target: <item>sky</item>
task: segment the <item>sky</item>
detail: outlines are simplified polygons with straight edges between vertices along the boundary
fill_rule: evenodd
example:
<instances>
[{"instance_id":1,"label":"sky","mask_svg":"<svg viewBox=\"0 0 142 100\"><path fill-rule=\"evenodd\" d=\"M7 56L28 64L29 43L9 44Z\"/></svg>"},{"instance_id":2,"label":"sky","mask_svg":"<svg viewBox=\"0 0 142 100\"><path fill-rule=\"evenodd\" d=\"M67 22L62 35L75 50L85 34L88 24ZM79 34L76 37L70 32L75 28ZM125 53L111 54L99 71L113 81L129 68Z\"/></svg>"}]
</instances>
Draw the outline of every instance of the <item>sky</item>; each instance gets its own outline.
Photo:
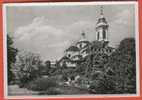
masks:
<instances>
[{"instance_id":1,"label":"sky","mask_svg":"<svg viewBox=\"0 0 142 100\"><path fill-rule=\"evenodd\" d=\"M57 60L61 58L64 54L64 50L79 40L82 32L85 32L86 36L86 37L89 41L93 41L96 39L95 35L95 28L98 17L99 19L100 13L100 5L66 5L58 6L43 5L39 6L6 6L7 34L9 34L13 37L14 41L14 46L20 50L24 50L36 53L39 53L44 60ZM135 37L135 8L133 4L123 4L113 5L109 4L111 5L103 5L103 9L104 15L109 25L109 30L108 34L109 36L110 46L116 47L122 39L129 37Z\"/></svg>"}]
</instances>

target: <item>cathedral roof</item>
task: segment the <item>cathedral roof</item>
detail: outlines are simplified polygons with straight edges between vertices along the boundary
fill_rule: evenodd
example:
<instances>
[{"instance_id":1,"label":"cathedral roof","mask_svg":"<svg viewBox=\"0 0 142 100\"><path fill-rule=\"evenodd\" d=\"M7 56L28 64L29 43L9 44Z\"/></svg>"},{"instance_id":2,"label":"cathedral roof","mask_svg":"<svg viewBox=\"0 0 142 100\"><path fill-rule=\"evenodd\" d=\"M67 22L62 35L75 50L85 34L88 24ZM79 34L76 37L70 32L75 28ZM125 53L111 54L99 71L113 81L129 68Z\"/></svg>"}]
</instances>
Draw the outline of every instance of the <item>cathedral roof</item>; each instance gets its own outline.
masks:
<instances>
[{"instance_id":1,"label":"cathedral roof","mask_svg":"<svg viewBox=\"0 0 142 100\"><path fill-rule=\"evenodd\" d=\"M66 56L64 56L58 61L59 63L65 60L66 61L70 61L70 59Z\"/></svg>"},{"instance_id":2,"label":"cathedral roof","mask_svg":"<svg viewBox=\"0 0 142 100\"><path fill-rule=\"evenodd\" d=\"M60 62L64 61L62 60L69 62L75 63L76 62L82 61L82 57L79 55L75 55L79 57L79 60L73 60L67 57L68 56L64 56L58 61Z\"/></svg>"},{"instance_id":3,"label":"cathedral roof","mask_svg":"<svg viewBox=\"0 0 142 100\"><path fill-rule=\"evenodd\" d=\"M71 46L67 49L65 50L67 51L79 51L79 48L75 46Z\"/></svg>"},{"instance_id":4,"label":"cathedral roof","mask_svg":"<svg viewBox=\"0 0 142 100\"><path fill-rule=\"evenodd\" d=\"M81 40L83 41L78 41L77 44L81 43L85 43L89 44L90 42L86 40Z\"/></svg>"},{"instance_id":5,"label":"cathedral roof","mask_svg":"<svg viewBox=\"0 0 142 100\"><path fill-rule=\"evenodd\" d=\"M85 37L84 39L80 39L79 42L84 42L88 41Z\"/></svg>"},{"instance_id":6,"label":"cathedral roof","mask_svg":"<svg viewBox=\"0 0 142 100\"><path fill-rule=\"evenodd\" d=\"M112 49L111 50L115 49L115 48L108 46L107 50L108 49Z\"/></svg>"}]
</instances>

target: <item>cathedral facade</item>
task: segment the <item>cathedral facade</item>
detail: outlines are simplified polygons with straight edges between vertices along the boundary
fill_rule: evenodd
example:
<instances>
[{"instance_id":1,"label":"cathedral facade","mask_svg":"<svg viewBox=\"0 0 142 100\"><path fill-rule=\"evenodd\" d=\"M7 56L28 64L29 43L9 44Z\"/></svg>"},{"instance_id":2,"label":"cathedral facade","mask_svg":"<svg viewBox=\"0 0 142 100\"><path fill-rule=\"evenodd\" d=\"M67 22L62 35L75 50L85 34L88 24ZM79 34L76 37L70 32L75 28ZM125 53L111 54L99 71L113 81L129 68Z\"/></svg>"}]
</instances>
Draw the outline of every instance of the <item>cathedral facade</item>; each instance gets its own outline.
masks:
<instances>
[{"instance_id":1,"label":"cathedral facade","mask_svg":"<svg viewBox=\"0 0 142 100\"><path fill-rule=\"evenodd\" d=\"M108 45L109 43L108 31L109 27L108 23L105 17L104 18L103 10L101 7L100 16L97 21L95 29L96 33L95 31L96 38L94 38L94 41L90 42L91 41L87 40L85 32L82 32L81 34L81 38L76 44L72 45L68 48L65 51L65 55L59 60L59 64L60 66L73 67L77 67L77 63L78 64L84 61L84 60L87 56L100 54L104 54L108 56L110 56L115 49L111 47Z\"/></svg>"}]
</instances>

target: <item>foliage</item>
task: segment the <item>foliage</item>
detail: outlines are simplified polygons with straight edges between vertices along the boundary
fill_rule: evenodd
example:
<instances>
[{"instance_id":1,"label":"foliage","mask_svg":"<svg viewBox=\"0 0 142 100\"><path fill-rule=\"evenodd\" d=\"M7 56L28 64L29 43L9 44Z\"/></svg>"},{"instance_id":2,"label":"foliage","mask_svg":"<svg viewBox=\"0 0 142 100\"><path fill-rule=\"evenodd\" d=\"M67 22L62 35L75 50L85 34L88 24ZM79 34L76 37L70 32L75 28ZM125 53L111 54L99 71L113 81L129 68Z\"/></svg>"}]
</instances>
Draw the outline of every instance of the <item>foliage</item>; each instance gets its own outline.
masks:
<instances>
[{"instance_id":1,"label":"foliage","mask_svg":"<svg viewBox=\"0 0 142 100\"><path fill-rule=\"evenodd\" d=\"M115 92L118 93L135 93L136 91L136 63L135 46L135 42L134 38L127 38L121 41L119 46L116 50L111 56L108 62L107 67L106 69L111 68L113 72L114 73L116 73L113 76L113 80L115 83Z\"/></svg>"},{"instance_id":2,"label":"foliage","mask_svg":"<svg viewBox=\"0 0 142 100\"><path fill-rule=\"evenodd\" d=\"M85 73L85 71L87 64L88 63L84 62L82 63L77 65L76 70L75 68L75 72L81 75L84 75Z\"/></svg>"},{"instance_id":3,"label":"foliage","mask_svg":"<svg viewBox=\"0 0 142 100\"><path fill-rule=\"evenodd\" d=\"M16 57L18 50L16 48L15 49L13 45L14 43L12 39L8 34L7 36L7 54L8 68L8 81L9 85L10 83L14 78L14 75L12 71L12 64L15 63L16 59Z\"/></svg>"},{"instance_id":4,"label":"foliage","mask_svg":"<svg viewBox=\"0 0 142 100\"><path fill-rule=\"evenodd\" d=\"M136 91L136 66L135 47L135 42L134 38L126 38L120 42L120 44L113 53L109 56L106 55L102 53L97 53L91 56L88 56L88 57L83 64L82 67L78 67L77 70L84 72L85 70L85 76L91 79L92 80L89 88L91 92L99 94L116 93L135 93ZM87 67L84 69L83 65ZM94 64L91 64L92 63ZM89 74L89 77L88 76Z\"/></svg>"},{"instance_id":5,"label":"foliage","mask_svg":"<svg viewBox=\"0 0 142 100\"><path fill-rule=\"evenodd\" d=\"M58 86L57 81L56 83L56 79L52 78L38 78L30 82L27 86L28 89L35 91L45 91L49 89L50 88L52 88Z\"/></svg>"},{"instance_id":6,"label":"foliage","mask_svg":"<svg viewBox=\"0 0 142 100\"><path fill-rule=\"evenodd\" d=\"M39 95L55 95L64 94L62 92L55 87L56 88L52 87L50 88L49 88L45 91L40 92Z\"/></svg>"},{"instance_id":7,"label":"foliage","mask_svg":"<svg viewBox=\"0 0 142 100\"><path fill-rule=\"evenodd\" d=\"M114 88L114 83L111 78L107 77L103 72L98 72L94 73L93 77L93 81L91 83L89 88L91 93L100 94L107 94L114 93L114 91L113 91L115 87Z\"/></svg>"},{"instance_id":8,"label":"foliage","mask_svg":"<svg viewBox=\"0 0 142 100\"><path fill-rule=\"evenodd\" d=\"M47 61L45 61L44 65L38 68L40 68L40 70L41 75L50 75L51 67L51 63L48 59Z\"/></svg>"},{"instance_id":9,"label":"foliage","mask_svg":"<svg viewBox=\"0 0 142 100\"><path fill-rule=\"evenodd\" d=\"M51 68L51 63L49 60L45 62L45 66L41 64L40 56L36 54L24 52L25 53L18 53L16 61L17 61L16 66L20 67L19 68L19 77L20 81L24 86L26 83L26 87L31 90L38 91L45 91L41 94L58 94L62 93L57 90L56 90L59 85L57 84L65 81L67 81L70 77L73 81L77 75L81 76L83 78L81 78L77 81L77 85L80 85L80 87L84 87L90 85L89 88L91 93L102 94L107 94L128 93L135 93L136 91L136 69L135 40L132 38L126 38L120 42L120 44L110 56L107 55L103 53L95 53L90 55L84 59L84 62L78 64L76 68L67 68L65 64L63 67L53 68L55 69ZM40 77L40 71L43 71L49 76L45 78ZM50 78L54 76L61 76L60 79L56 77L52 78Z\"/></svg>"},{"instance_id":10,"label":"foliage","mask_svg":"<svg viewBox=\"0 0 142 100\"><path fill-rule=\"evenodd\" d=\"M17 76L20 82L19 86L20 85L22 87L28 82L35 79L36 78L40 76L40 68L38 67L41 67L41 63L40 56L37 54L32 53L30 52L22 51L18 53L15 65L16 66L18 70L17 72Z\"/></svg>"}]
</instances>

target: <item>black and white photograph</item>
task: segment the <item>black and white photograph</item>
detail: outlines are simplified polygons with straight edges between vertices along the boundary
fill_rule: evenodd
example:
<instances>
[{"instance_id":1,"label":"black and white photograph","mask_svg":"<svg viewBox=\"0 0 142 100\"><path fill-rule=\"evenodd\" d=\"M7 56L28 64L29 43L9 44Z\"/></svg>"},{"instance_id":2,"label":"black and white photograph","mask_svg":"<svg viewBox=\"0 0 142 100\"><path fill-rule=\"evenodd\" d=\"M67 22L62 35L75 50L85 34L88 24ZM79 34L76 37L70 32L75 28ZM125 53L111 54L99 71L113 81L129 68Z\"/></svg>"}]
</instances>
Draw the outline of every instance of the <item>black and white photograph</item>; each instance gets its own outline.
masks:
<instances>
[{"instance_id":1,"label":"black and white photograph","mask_svg":"<svg viewBox=\"0 0 142 100\"><path fill-rule=\"evenodd\" d=\"M5 95L11 97L17 96L46 97L53 97L57 96L62 97L67 96L74 96L78 97L85 96L128 96L139 95L139 44L138 21L138 3L133 1L134 2L84 2L44 3L32 3L26 4L27 3L15 4L4 4L4 52L4 71Z\"/></svg>"}]
</instances>

